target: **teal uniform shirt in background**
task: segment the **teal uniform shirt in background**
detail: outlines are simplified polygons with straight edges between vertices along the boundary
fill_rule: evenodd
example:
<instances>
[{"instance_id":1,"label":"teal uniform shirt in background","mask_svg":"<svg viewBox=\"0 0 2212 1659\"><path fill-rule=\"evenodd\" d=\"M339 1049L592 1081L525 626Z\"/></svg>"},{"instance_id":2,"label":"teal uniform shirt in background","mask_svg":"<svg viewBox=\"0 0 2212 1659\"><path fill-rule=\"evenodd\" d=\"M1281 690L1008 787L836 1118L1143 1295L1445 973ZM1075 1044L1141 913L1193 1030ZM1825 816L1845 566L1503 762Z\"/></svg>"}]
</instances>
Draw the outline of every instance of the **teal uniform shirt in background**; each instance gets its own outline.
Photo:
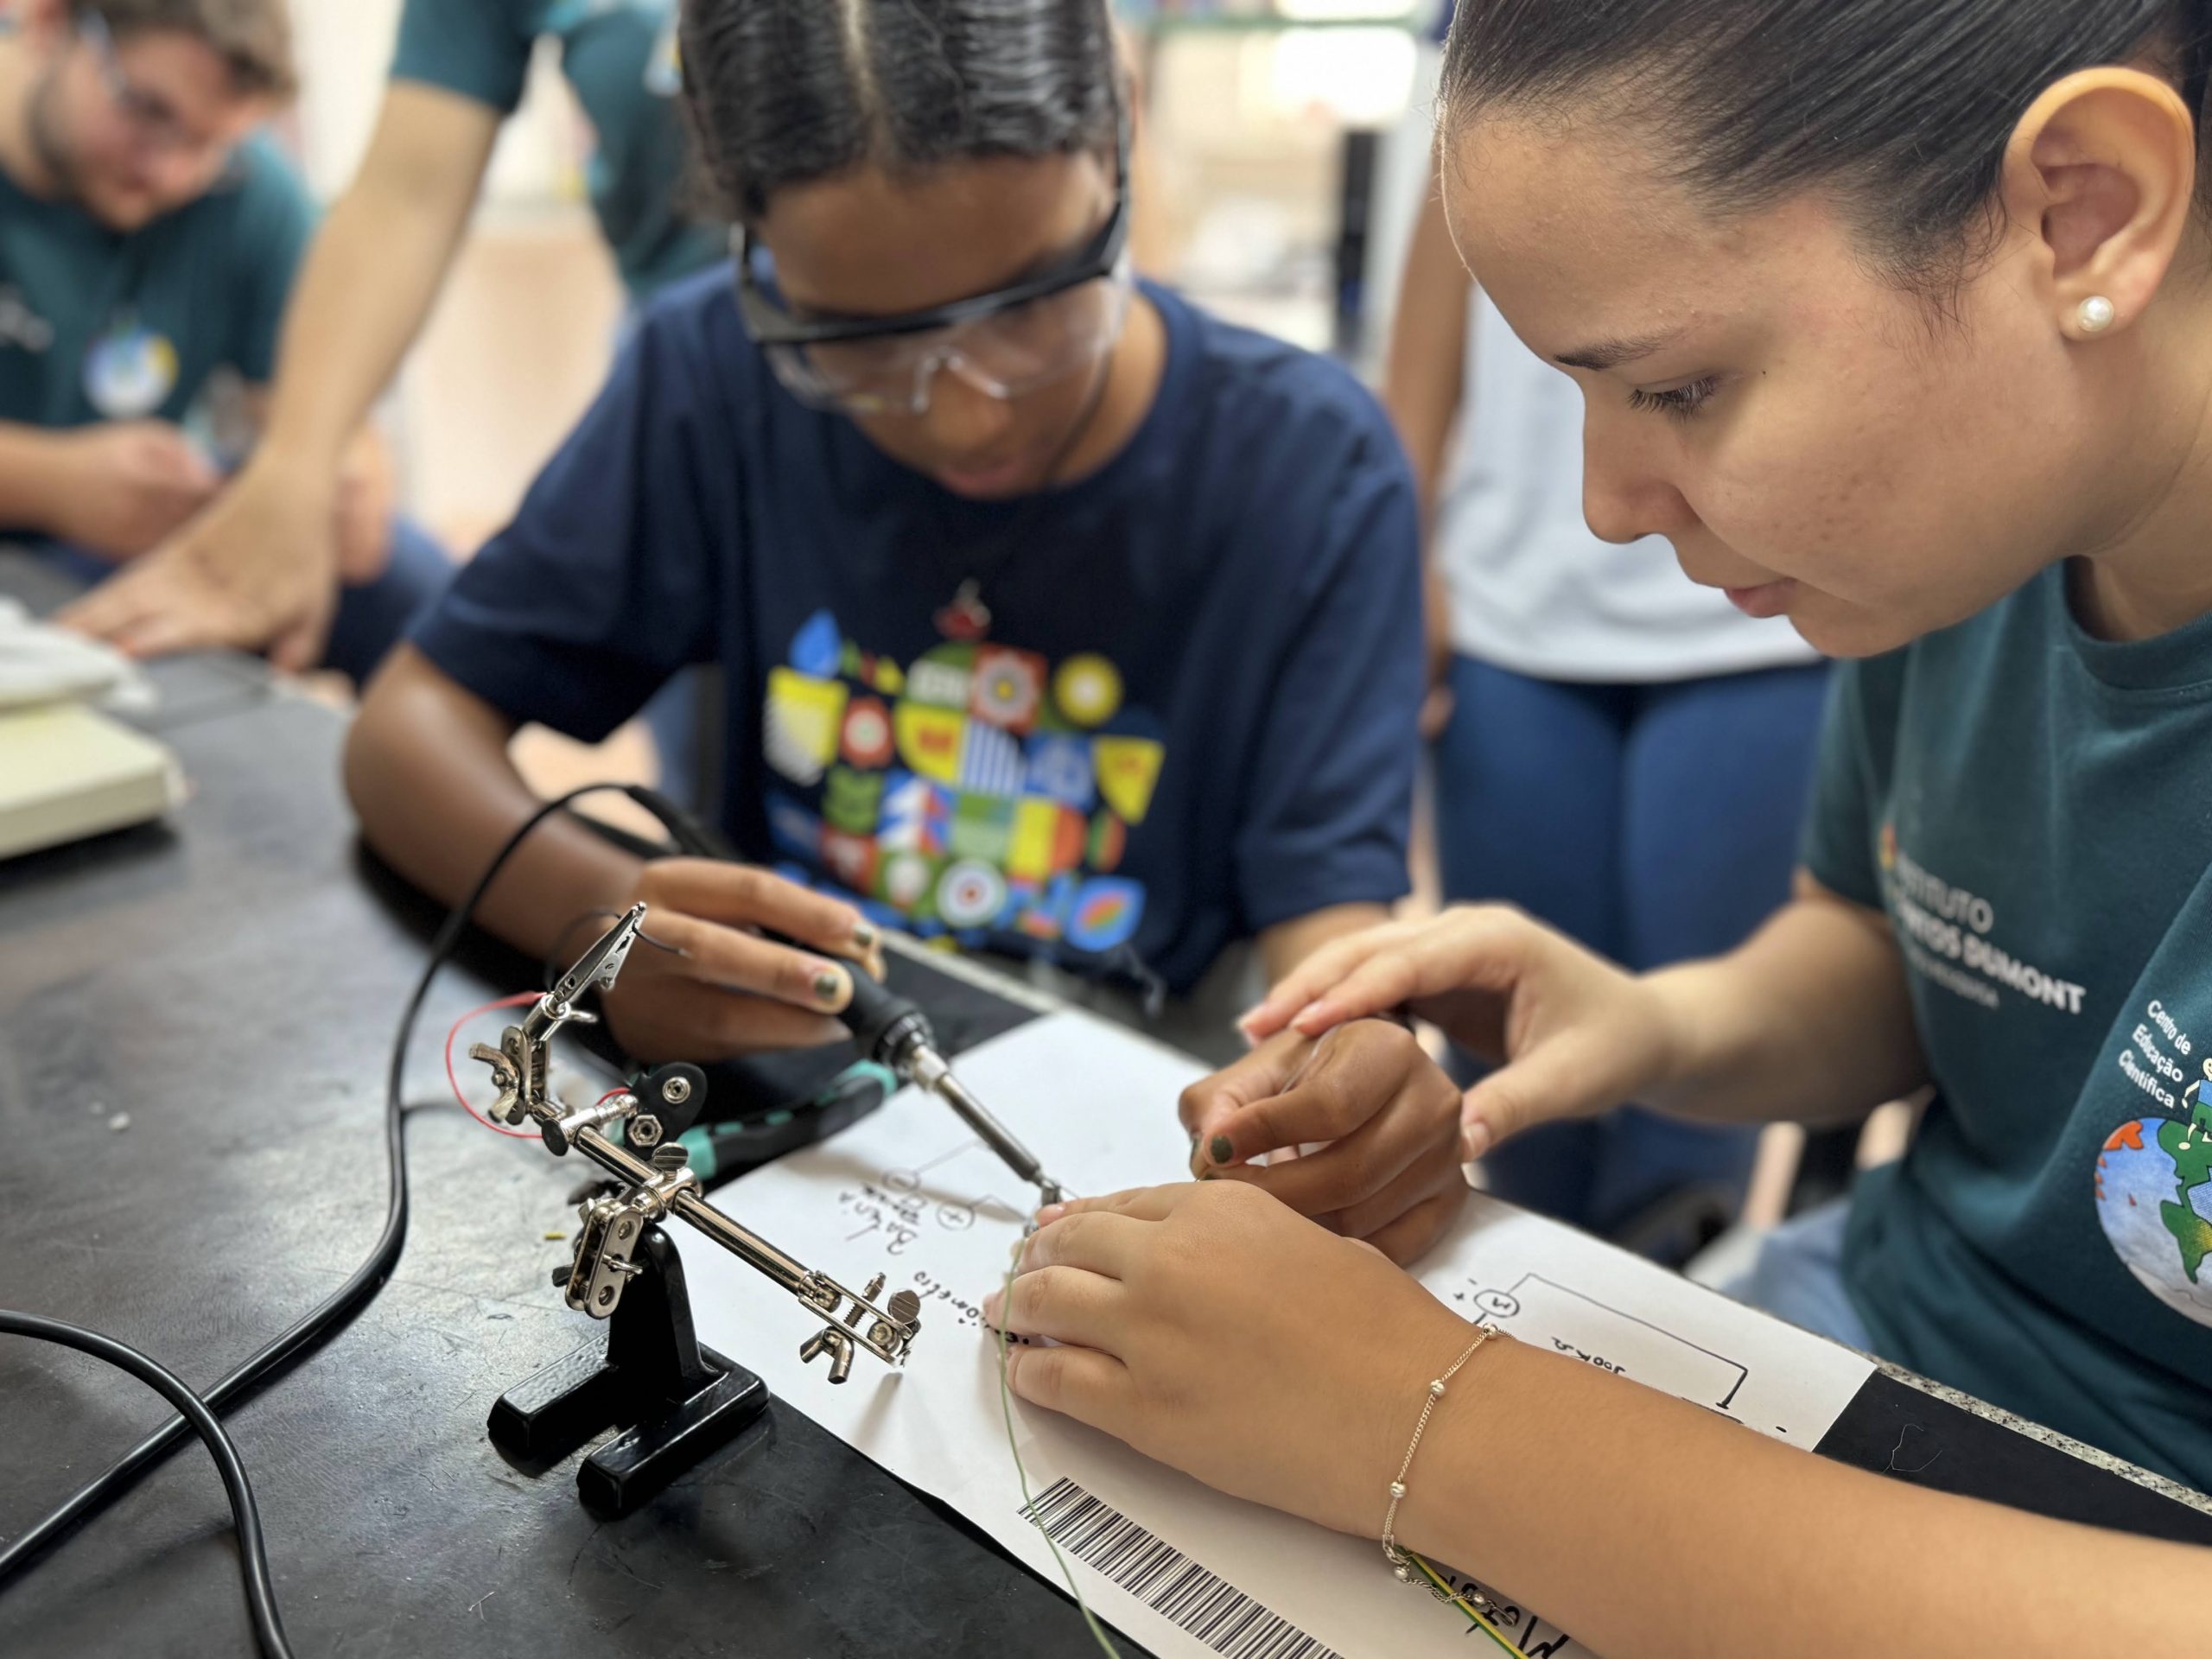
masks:
<instances>
[{"instance_id":1,"label":"teal uniform shirt in background","mask_svg":"<svg viewBox=\"0 0 2212 1659\"><path fill-rule=\"evenodd\" d=\"M1846 898L1886 911L1905 957L1918 1032L1938 1092L1904 1160L1865 1177L1855 1197L1845 1256L1846 1283L1880 1354L2107 1450L2212 1491L2212 1108L2202 1103L2212 1045L2212 616L2147 642L2099 642L2072 620L2060 566L1980 615L1895 654L1842 670L1824 747L1806 861L1817 879Z\"/></svg>"},{"instance_id":2,"label":"teal uniform shirt in background","mask_svg":"<svg viewBox=\"0 0 2212 1659\"><path fill-rule=\"evenodd\" d=\"M229 370L248 387L271 380L286 300L315 226L315 211L297 175L272 143L257 136L241 148L230 176L207 195L130 233L109 230L73 203L33 199L0 172L0 421L59 429L111 420L156 417L186 425L219 371Z\"/></svg>"},{"instance_id":3,"label":"teal uniform shirt in background","mask_svg":"<svg viewBox=\"0 0 2212 1659\"><path fill-rule=\"evenodd\" d=\"M689 141L678 99L674 0L406 0L391 78L434 86L511 114L521 100L536 39L549 35L560 42L563 68L597 136L588 183L594 211L632 299L639 299L727 256L726 232L699 221L686 209L692 185Z\"/></svg>"}]
</instances>

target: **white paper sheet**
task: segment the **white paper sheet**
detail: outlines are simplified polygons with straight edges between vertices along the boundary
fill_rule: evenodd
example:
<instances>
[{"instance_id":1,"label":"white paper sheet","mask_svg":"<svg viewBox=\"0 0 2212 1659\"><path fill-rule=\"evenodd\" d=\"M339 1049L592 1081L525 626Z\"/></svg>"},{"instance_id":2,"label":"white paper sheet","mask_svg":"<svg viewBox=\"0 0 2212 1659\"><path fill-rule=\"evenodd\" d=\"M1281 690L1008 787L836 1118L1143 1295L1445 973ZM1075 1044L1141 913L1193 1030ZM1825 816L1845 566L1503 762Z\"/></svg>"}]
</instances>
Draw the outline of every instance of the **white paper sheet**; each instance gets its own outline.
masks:
<instances>
[{"instance_id":1,"label":"white paper sheet","mask_svg":"<svg viewBox=\"0 0 2212 1659\"><path fill-rule=\"evenodd\" d=\"M159 701L146 674L115 648L33 618L21 601L0 596L0 709L24 709L57 702L85 702L118 713L139 714L150 711Z\"/></svg>"},{"instance_id":2,"label":"white paper sheet","mask_svg":"<svg viewBox=\"0 0 2212 1659\"><path fill-rule=\"evenodd\" d=\"M863 1355L842 1389L796 1358L807 1318L791 1299L688 1228L677 1228L702 1339L762 1374L775 1394L908 1482L949 1503L1038 1572L1059 1581L1039 1528L1024 1517L1001 1413L995 1345L981 1327L980 1302L998 1283L1034 1198L940 1103L906 1091L854 1128L719 1190L715 1202L810 1265L857 1287L876 1271L923 1296L922 1328L907 1369L893 1375ZM1465 1655L1471 1631L1461 1614L1392 1580L1375 1541L1349 1538L1212 1491L1102 1435L1015 1401L1015 1426L1043 1519L1058 1525L1093 1609L1162 1659L1422 1659ZM1418 1276L1459 1312L1730 1415L1758 1431L1810 1448L1872 1370L1862 1357L1731 1302L1581 1234L1477 1196ZM1186 1058L1080 1014L1041 1019L961 1058L959 1074L1060 1179L1087 1193L1185 1178L1188 1144L1173 1110L1178 1092L1202 1071ZM1529 1654L1582 1655L1557 1626L1509 1604L1500 1622Z\"/></svg>"}]
</instances>

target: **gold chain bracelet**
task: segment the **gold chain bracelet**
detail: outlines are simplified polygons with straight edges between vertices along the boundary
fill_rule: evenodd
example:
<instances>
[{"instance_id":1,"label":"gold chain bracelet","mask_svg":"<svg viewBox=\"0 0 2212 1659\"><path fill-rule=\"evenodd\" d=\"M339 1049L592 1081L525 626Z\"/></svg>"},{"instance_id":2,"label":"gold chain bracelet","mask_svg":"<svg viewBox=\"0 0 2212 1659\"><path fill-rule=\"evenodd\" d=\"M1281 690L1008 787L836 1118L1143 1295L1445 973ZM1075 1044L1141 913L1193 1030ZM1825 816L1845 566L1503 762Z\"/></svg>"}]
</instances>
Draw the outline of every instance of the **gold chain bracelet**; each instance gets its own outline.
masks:
<instances>
[{"instance_id":1,"label":"gold chain bracelet","mask_svg":"<svg viewBox=\"0 0 2212 1659\"><path fill-rule=\"evenodd\" d=\"M1402 1582L1418 1585L1442 1601L1458 1603L1478 1610L1488 1605L1487 1599L1475 1590L1456 1594L1438 1588L1416 1573L1413 1559L1398 1545L1393 1534L1398 1509L1408 1492L1406 1478L1437 1404L1446 1395L1448 1383L1487 1342L1503 1335L1493 1323L1478 1325L1473 1340L1448 1369L1427 1385L1427 1397L1399 1471L1389 1485L1389 1504L1382 1531L1382 1548L1396 1577Z\"/></svg>"}]
</instances>

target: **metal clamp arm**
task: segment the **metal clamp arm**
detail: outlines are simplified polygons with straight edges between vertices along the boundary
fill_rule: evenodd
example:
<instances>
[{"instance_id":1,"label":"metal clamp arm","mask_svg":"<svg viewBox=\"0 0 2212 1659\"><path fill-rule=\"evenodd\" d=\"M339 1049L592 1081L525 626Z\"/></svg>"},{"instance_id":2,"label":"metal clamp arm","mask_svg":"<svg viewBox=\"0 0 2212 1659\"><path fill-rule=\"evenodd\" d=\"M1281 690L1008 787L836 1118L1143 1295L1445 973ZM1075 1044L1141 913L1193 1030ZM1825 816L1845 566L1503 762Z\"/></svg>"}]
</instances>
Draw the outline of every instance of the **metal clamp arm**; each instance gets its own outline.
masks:
<instances>
[{"instance_id":1,"label":"metal clamp arm","mask_svg":"<svg viewBox=\"0 0 2212 1659\"><path fill-rule=\"evenodd\" d=\"M844 1382L861 1348L887 1363L902 1364L919 1329L919 1298L909 1289L894 1294L887 1306L877 1306L885 1280L879 1274L861 1294L799 1262L707 1201L674 1138L664 1139L662 1121L627 1090L574 1111L549 1095L549 1038L563 1024L593 1018L573 1005L588 987L611 987L639 931L646 907L637 904L534 1005L521 1024L505 1028L498 1048L476 1044L471 1055L489 1066L501 1095L494 1114L512 1125L534 1117L544 1145L557 1156L576 1149L625 1184L621 1191L585 1204L572 1264L556 1275L570 1307L599 1319L609 1317L620 1302L624 1285L638 1270L631 1257L650 1223L678 1217L829 1321L800 1347L802 1360L829 1357L830 1382ZM663 1084L669 1106L696 1108L695 1072ZM650 1163L604 1132L619 1123L634 1127L631 1138L654 1149Z\"/></svg>"}]
</instances>

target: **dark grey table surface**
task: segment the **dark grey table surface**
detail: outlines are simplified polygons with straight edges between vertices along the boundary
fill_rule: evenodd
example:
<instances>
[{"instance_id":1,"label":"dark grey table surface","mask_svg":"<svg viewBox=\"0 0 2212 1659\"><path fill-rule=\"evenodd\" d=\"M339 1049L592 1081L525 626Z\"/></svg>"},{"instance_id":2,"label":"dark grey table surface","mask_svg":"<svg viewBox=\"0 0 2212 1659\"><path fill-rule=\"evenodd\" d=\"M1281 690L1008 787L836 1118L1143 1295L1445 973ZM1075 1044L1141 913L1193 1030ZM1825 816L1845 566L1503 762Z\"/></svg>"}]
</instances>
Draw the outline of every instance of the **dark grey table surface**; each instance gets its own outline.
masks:
<instances>
[{"instance_id":1,"label":"dark grey table surface","mask_svg":"<svg viewBox=\"0 0 2212 1659\"><path fill-rule=\"evenodd\" d=\"M0 1304L86 1323L137 1344L203 1387L326 1294L366 1254L385 1212L381 1086L392 1028L435 915L359 854L337 779L338 716L271 687L254 664L214 657L156 666L164 709L149 721L181 758L194 792L172 822L0 865ZM486 950L443 979L426 1010L409 1077L414 1223L397 1273L369 1307L293 1373L228 1416L258 1492L287 1623L302 1655L762 1656L1081 1654L1089 1642L1069 1602L975 1533L780 1402L740 1444L624 1520L600 1522L578 1503L572 1458L537 1476L510 1465L485 1440L484 1415L502 1389L576 1347L588 1331L550 1285L581 1167L486 1134L451 1107L435 1049L454 1013L528 982L528 968ZM196 1443L0 1596L0 1655L199 1656L251 1652L226 1503ZM1986 1410L1889 1371L1872 1377L1819 1451L1899 1478L2128 1529L2212 1542L2212 1515L1995 1421ZM166 1413L140 1385L86 1358L40 1344L0 1339L0 1538L13 1535L135 1442ZM896 969L956 1050L1032 1018L1033 1009L963 979L904 962ZM58 595L40 574L0 554L0 589L48 604ZM1893 1450L1911 1433L1947 1454L1899 1468ZM760 1332L760 1343L796 1341L797 1322Z\"/></svg>"},{"instance_id":2,"label":"dark grey table surface","mask_svg":"<svg viewBox=\"0 0 2212 1659\"><path fill-rule=\"evenodd\" d=\"M268 687L254 665L218 657L161 666L162 737L182 759L193 794L172 822L0 865L0 1304L86 1324L136 1344L202 1387L328 1292L369 1250L385 1211L381 1087L392 1030L434 918L359 855L337 778L338 717ZM289 1630L302 1655L1063 1655L1087 1641L1071 1604L957 1522L780 1402L737 1446L626 1518L601 1524L578 1503L572 1458L533 1479L486 1443L483 1419L501 1390L578 1346L594 1329L562 1306L549 1274L568 1248L542 1236L573 1223L565 1195L590 1172L525 1142L495 1140L451 1106L435 1049L456 1012L529 982L453 969L431 995L410 1070L413 1225L396 1275L366 1310L295 1371L227 1418L257 1491ZM226 1500L197 1442L0 1595L0 1654L194 1656L251 1652ZM12 1535L158 1424L167 1409L139 1384L73 1352L0 1338L0 1536ZM1032 1017L1031 1010L909 963L897 969L956 1048ZM0 590L51 597L21 568L0 569ZM794 1343L805 1334L798 1309L758 1339Z\"/></svg>"}]
</instances>

